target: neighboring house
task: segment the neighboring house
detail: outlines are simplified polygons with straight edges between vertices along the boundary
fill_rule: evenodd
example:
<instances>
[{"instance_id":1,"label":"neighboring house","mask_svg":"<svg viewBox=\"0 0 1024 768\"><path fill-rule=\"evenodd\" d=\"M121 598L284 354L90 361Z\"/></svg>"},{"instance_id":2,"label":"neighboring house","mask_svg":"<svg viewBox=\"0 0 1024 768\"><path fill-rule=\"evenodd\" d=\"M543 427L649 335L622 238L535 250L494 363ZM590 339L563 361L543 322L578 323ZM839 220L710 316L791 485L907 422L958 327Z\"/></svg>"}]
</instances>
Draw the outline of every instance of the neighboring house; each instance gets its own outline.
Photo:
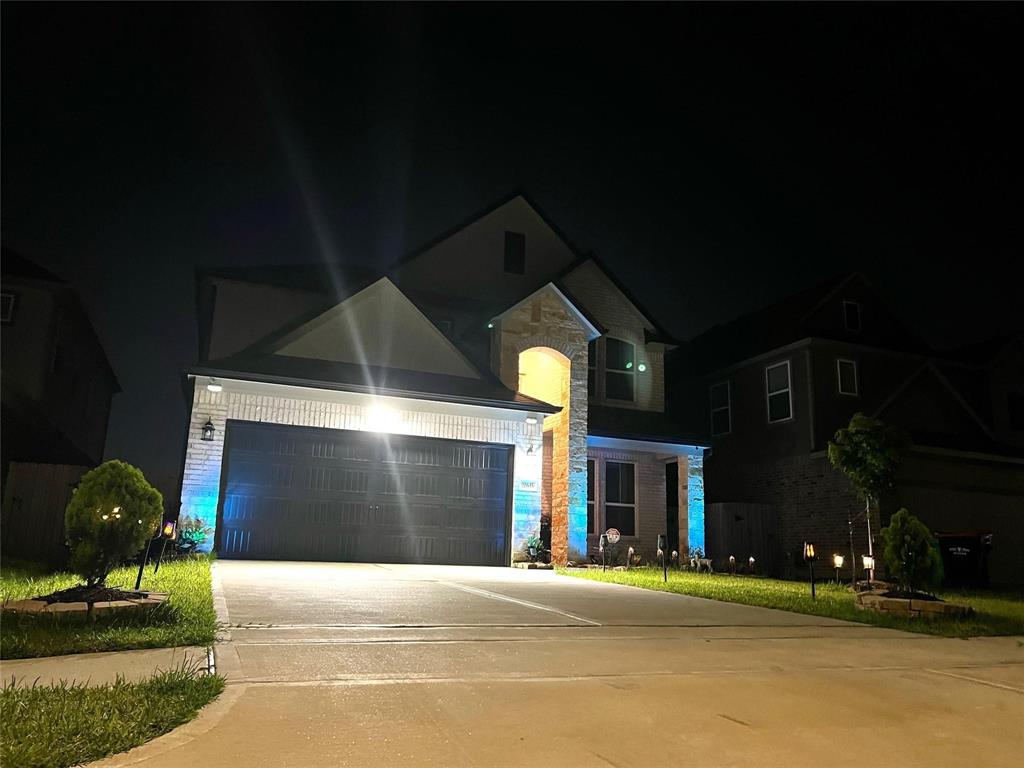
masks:
<instances>
[{"instance_id":1,"label":"neighboring house","mask_svg":"<svg viewBox=\"0 0 1024 768\"><path fill-rule=\"evenodd\" d=\"M829 567L833 552L845 556L844 570L849 573L848 513L863 510L844 477L832 469L826 455L828 441L859 411L908 431L914 443L899 475L897 493L883 504L886 519L898 505L907 507L937 532L994 533L989 566L992 582L1024 582L1024 348L1019 338L1006 338L957 352L936 354L904 328L881 301L863 275L853 274L814 288L697 336L671 362L680 382L671 410L684 425L705 425L714 446L706 462L709 550L718 562L733 554L743 563L748 553L730 549L757 547L758 560L777 574L795 575L804 571L794 556L805 541L813 541ZM866 549L866 528L862 516L853 529L858 562Z\"/></svg>"},{"instance_id":2,"label":"neighboring house","mask_svg":"<svg viewBox=\"0 0 1024 768\"><path fill-rule=\"evenodd\" d=\"M2 304L0 308L0 342L2 350L3 467L12 461L94 465L102 461L112 398L120 388L104 350L74 289L61 279L7 248L2 253Z\"/></svg>"},{"instance_id":3,"label":"neighboring house","mask_svg":"<svg viewBox=\"0 0 1024 768\"><path fill-rule=\"evenodd\" d=\"M2 288L0 295L0 344L2 352L2 432L4 511L4 549L25 556L36 553L50 557L63 543L63 510L70 488L84 470L102 461L112 397L120 388L103 349L74 289L51 273L5 247L2 254Z\"/></svg>"},{"instance_id":4,"label":"neighboring house","mask_svg":"<svg viewBox=\"0 0 1024 768\"><path fill-rule=\"evenodd\" d=\"M486 564L508 565L531 533L547 538L555 562L581 561L597 551L599 534L612 526L622 533L622 543L653 559L659 534L669 533L680 552L703 537L702 445L675 427L665 416L664 355L675 343L595 256L578 253L525 196L516 193L382 271L328 265L210 269L198 274L199 362L187 372L192 404L183 475L181 516L201 519L221 557Z\"/></svg>"}]
</instances>

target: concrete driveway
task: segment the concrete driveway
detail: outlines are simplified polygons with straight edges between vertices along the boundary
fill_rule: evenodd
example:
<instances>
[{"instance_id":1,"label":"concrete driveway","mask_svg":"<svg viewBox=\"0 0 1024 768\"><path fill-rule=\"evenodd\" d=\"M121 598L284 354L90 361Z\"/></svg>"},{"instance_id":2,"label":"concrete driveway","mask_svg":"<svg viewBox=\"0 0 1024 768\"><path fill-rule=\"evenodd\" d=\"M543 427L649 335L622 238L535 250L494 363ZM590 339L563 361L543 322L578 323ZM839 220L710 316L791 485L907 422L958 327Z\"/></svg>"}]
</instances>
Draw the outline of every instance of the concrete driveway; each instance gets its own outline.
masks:
<instances>
[{"instance_id":1,"label":"concrete driveway","mask_svg":"<svg viewBox=\"0 0 1024 768\"><path fill-rule=\"evenodd\" d=\"M947 640L780 612L578 580L545 572L490 568L220 561L215 566L221 612L228 615L231 639L217 648L218 669L230 679L226 693L190 725L105 764L168 766L320 766L375 765L504 766L540 763L616 766L696 764L710 766L1017 765L1024 746L1024 652L1016 638Z\"/></svg>"}]
</instances>

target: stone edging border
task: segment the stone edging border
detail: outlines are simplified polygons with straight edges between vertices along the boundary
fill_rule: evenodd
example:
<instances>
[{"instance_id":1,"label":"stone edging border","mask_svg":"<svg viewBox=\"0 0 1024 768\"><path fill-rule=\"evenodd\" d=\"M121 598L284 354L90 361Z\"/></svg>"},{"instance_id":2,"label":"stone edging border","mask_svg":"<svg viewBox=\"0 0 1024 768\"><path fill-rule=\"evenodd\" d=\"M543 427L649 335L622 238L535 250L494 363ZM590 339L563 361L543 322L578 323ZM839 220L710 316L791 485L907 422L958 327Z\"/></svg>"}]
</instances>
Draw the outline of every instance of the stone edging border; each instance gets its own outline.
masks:
<instances>
[{"instance_id":1,"label":"stone edging border","mask_svg":"<svg viewBox=\"0 0 1024 768\"><path fill-rule=\"evenodd\" d=\"M168 597L167 593L149 592L147 597L133 600L98 601L93 603L80 602L58 603L48 603L43 600L30 599L6 602L2 605L2 612L32 615L45 615L69 618L82 618L121 612L134 612L154 609L165 603Z\"/></svg>"}]
</instances>

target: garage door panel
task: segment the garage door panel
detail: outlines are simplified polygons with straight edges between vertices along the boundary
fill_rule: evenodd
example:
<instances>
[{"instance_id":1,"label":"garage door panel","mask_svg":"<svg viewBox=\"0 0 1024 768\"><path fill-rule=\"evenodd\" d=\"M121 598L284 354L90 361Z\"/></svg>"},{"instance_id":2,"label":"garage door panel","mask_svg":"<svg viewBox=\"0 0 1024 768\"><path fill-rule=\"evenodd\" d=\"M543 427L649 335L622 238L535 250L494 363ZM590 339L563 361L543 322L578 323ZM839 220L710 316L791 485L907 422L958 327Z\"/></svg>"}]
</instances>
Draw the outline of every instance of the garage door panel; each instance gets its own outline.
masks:
<instances>
[{"instance_id":1,"label":"garage door panel","mask_svg":"<svg viewBox=\"0 0 1024 768\"><path fill-rule=\"evenodd\" d=\"M232 422L229 426L224 497L222 501L218 551L225 557L479 564L505 564L507 551L509 450L505 447L416 437Z\"/></svg>"}]
</instances>

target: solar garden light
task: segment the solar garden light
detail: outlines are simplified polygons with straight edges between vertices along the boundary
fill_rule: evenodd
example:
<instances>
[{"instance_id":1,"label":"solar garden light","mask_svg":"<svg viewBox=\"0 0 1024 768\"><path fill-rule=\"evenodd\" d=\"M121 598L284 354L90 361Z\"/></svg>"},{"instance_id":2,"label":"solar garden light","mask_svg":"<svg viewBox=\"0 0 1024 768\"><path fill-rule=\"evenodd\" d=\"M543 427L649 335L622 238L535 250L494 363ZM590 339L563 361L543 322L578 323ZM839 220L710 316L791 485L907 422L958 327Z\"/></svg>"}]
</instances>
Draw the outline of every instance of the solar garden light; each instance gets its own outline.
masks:
<instances>
[{"instance_id":1,"label":"solar garden light","mask_svg":"<svg viewBox=\"0 0 1024 768\"><path fill-rule=\"evenodd\" d=\"M838 584L840 579L840 570L844 563L844 557L839 554L833 554L833 563L835 570L836 583Z\"/></svg>"},{"instance_id":2,"label":"solar garden light","mask_svg":"<svg viewBox=\"0 0 1024 768\"><path fill-rule=\"evenodd\" d=\"M158 572L168 540L174 540L176 537L176 521L166 521L163 525L161 535L163 540L159 554L155 564L154 575Z\"/></svg>"},{"instance_id":3,"label":"solar garden light","mask_svg":"<svg viewBox=\"0 0 1024 768\"><path fill-rule=\"evenodd\" d=\"M606 533L601 533L599 541L599 548L601 553L602 559L602 571L606 571L606 559L607 535Z\"/></svg>"},{"instance_id":4,"label":"solar garden light","mask_svg":"<svg viewBox=\"0 0 1024 768\"><path fill-rule=\"evenodd\" d=\"M736 559L734 555L729 555L729 564L732 575L736 575Z\"/></svg>"},{"instance_id":5,"label":"solar garden light","mask_svg":"<svg viewBox=\"0 0 1024 768\"><path fill-rule=\"evenodd\" d=\"M633 559L635 551L634 547L630 546L627 553L627 562L626 567L628 571L632 564Z\"/></svg>"},{"instance_id":6,"label":"solar garden light","mask_svg":"<svg viewBox=\"0 0 1024 768\"><path fill-rule=\"evenodd\" d=\"M755 559L753 556L750 556L748 560L749 571L752 575L754 573Z\"/></svg>"},{"instance_id":7,"label":"solar garden light","mask_svg":"<svg viewBox=\"0 0 1024 768\"><path fill-rule=\"evenodd\" d=\"M810 578L812 600L816 600L814 575L813 568L813 564L817 557L813 543L805 542L803 546L803 559L808 563Z\"/></svg>"},{"instance_id":8,"label":"solar garden light","mask_svg":"<svg viewBox=\"0 0 1024 768\"><path fill-rule=\"evenodd\" d=\"M676 563L680 568L682 564L680 560L678 551L674 550L671 555L672 561Z\"/></svg>"},{"instance_id":9,"label":"solar garden light","mask_svg":"<svg viewBox=\"0 0 1024 768\"><path fill-rule=\"evenodd\" d=\"M667 534L659 534L657 544L658 554L661 558L663 566L663 581L667 583L667 560L668 562L667 553Z\"/></svg>"}]
</instances>

